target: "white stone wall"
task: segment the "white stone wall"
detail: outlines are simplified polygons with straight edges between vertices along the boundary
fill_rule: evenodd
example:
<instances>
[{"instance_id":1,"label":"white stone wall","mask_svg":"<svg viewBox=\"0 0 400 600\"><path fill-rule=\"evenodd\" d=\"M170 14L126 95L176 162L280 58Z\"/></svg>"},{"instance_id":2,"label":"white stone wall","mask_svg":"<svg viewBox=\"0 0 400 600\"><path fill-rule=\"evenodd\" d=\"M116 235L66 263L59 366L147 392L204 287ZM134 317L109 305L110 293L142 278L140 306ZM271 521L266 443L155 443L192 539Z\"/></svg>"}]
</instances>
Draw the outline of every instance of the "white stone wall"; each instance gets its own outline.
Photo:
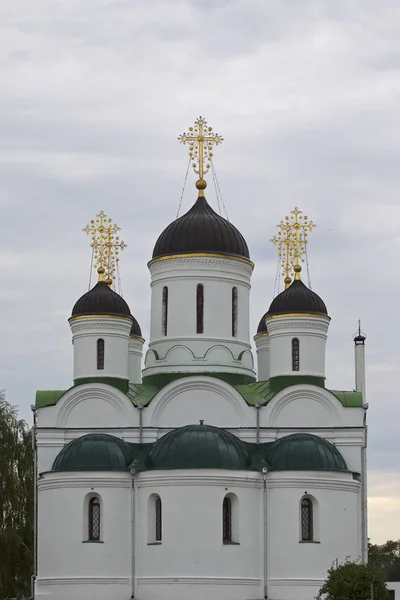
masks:
<instances>
[{"instance_id":1,"label":"white stone wall","mask_svg":"<svg viewBox=\"0 0 400 600\"><path fill-rule=\"evenodd\" d=\"M309 375L325 378L325 363L327 332L329 325L329 317L306 315L300 315L293 316L267 317L270 350L269 361L269 377L273 377L285 375ZM298 371L292 371L292 341L295 337L299 340L300 358Z\"/></svg>"},{"instance_id":2,"label":"white stone wall","mask_svg":"<svg viewBox=\"0 0 400 600\"><path fill-rule=\"evenodd\" d=\"M265 381L269 379L270 375L270 344L268 332L263 334L259 334L254 337L256 347L257 357L257 377L258 381Z\"/></svg>"},{"instance_id":3,"label":"white stone wall","mask_svg":"<svg viewBox=\"0 0 400 600\"><path fill-rule=\"evenodd\" d=\"M255 378L253 359L251 351L249 324L249 302L250 282L253 266L251 262L230 257L206 256L185 256L150 262L152 295L151 300L151 321L149 349L146 356L143 377L160 373L213 371L249 375ZM197 334L196 329L196 296L198 284L202 284L204 291L204 332ZM168 322L167 335L163 336L162 309L163 288L168 286ZM237 329L236 336L232 335L232 287L237 287Z\"/></svg>"},{"instance_id":4,"label":"white stone wall","mask_svg":"<svg viewBox=\"0 0 400 600\"><path fill-rule=\"evenodd\" d=\"M144 339L132 336L129 340L129 383L141 383L141 378L142 359Z\"/></svg>"},{"instance_id":5,"label":"white stone wall","mask_svg":"<svg viewBox=\"0 0 400 600\"><path fill-rule=\"evenodd\" d=\"M72 333L72 337L74 360L74 379L93 377L105 377L129 379L129 361L128 357L129 335L132 323L131 319L123 317L119 318L108 316L102 317L87 317L71 318L69 321ZM104 369L97 370L97 339L103 339L105 344L104 359Z\"/></svg>"}]
</instances>

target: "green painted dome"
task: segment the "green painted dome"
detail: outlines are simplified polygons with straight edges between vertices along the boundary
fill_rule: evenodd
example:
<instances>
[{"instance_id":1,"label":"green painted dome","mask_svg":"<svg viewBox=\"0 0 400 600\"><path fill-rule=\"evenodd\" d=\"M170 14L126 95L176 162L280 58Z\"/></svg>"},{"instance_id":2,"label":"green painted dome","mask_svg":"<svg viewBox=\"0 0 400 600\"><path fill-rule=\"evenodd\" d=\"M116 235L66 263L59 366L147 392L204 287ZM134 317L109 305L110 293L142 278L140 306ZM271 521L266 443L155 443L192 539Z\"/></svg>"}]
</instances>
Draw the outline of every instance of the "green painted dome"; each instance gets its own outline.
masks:
<instances>
[{"instance_id":1,"label":"green painted dome","mask_svg":"<svg viewBox=\"0 0 400 600\"><path fill-rule=\"evenodd\" d=\"M276 440L268 449L266 456L268 462L271 470L297 470L346 471L348 470L345 460L335 446L326 440L317 436L307 433L296 433Z\"/></svg>"},{"instance_id":2,"label":"green painted dome","mask_svg":"<svg viewBox=\"0 0 400 600\"><path fill-rule=\"evenodd\" d=\"M111 435L99 433L83 435L82 436L68 443L60 452L53 463L52 471L91 471L128 470L133 460L133 454L129 446L121 439Z\"/></svg>"},{"instance_id":3,"label":"green painted dome","mask_svg":"<svg viewBox=\"0 0 400 600\"><path fill-rule=\"evenodd\" d=\"M251 456L245 444L233 434L220 428L200 423L196 425L189 425L173 430L158 440L151 449L144 464L146 469L230 469L243 470L251 468Z\"/></svg>"}]
</instances>

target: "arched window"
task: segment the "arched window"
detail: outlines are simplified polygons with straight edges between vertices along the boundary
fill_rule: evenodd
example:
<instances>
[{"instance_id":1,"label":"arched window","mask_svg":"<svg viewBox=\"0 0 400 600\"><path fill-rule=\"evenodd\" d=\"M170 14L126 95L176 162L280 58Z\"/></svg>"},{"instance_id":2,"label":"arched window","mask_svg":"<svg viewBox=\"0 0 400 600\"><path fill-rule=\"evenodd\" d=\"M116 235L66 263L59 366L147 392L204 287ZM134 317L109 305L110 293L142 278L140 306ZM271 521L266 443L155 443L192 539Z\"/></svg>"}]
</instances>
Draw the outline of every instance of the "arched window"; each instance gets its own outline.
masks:
<instances>
[{"instance_id":1,"label":"arched window","mask_svg":"<svg viewBox=\"0 0 400 600\"><path fill-rule=\"evenodd\" d=\"M238 295L237 288L233 286L232 291L232 336L235 337L237 336L237 319L238 299Z\"/></svg>"},{"instance_id":2,"label":"arched window","mask_svg":"<svg viewBox=\"0 0 400 600\"><path fill-rule=\"evenodd\" d=\"M165 337L167 335L168 321L168 287L164 286L166 287L163 287L162 298L162 332Z\"/></svg>"},{"instance_id":3,"label":"arched window","mask_svg":"<svg viewBox=\"0 0 400 600\"><path fill-rule=\"evenodd\" d=\"M225 497L223 501L223 539L223 543L232 542L232 503L230 497Z\"/></svg>"},{"instance_id":4,"label":"arched window","mask_svg":"<svg viewBox=\"0 0 400 600\"><path fill-rule=\"evenodd\" d=\"M155 502L155 541L157 542L161 542L162 540L162 507L161 498L157 495Z\"/></svg>"},{"instance_id":5,"label":"arched window","mask_svg":"<svg viewBox=\"0 0 400 600\"><path fill-rule=\"evenodd\" d=\"M100 528L101 524L100 513L100 501L98 497L94 497L89 500L88 509L89 512L88 517L88 539L94 541L100 541Z\"/></svg>"},{"instance_id":6,"label":"arched window","mask_svg":"<svg viewBox=\"0 0 400 600\"><path fill-rule=\"evenodd\" d=\"M197 284L196 301L196 330L198 334L203 333L204 329L204 288L202 284Z\"/></svg>"},{"instance_id":7,"label":"arched window","mask_svg":"<svg viewBox=\"0 0 400 600\"><path fill-rule=\"evenodd\" d=\"M97 342L97 369L100 370L104 370L104 366L105 348L105 344L104 339L98 339Z\"/></svg>"},{"instance_id":8,"label":"arched window","mask_svg":"<svg viewBox=\"0 0 400 600\"><path fill-rule=\"evenodd\" d=\"M292 342L292 370L295 371L299 371L299 339L293 337Z\"/></svg>"},{"instance_id":9,"label":"arched window","mask_svg":"<svg viewBox=\"0 0 400 600\"><path fill-rule=\"evenodd\" d=\"M306 497L301 500L301 537L302 541L313 541L313 504L311 498Z\"/></svg>"}]
</instances>

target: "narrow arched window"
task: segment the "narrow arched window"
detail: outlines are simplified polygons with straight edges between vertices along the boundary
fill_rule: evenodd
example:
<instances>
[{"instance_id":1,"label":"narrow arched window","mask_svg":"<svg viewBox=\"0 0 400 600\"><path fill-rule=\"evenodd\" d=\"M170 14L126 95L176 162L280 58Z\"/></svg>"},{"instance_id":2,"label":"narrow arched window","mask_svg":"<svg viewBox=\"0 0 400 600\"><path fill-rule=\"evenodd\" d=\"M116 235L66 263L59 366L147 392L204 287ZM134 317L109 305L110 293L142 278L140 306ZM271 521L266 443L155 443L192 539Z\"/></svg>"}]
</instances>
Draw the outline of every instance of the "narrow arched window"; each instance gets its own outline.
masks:
<instances>
[{"instance_id":1,"label":"narrow arched window","mask_svg":"<svg viewBox=\"0 0 400 600\"><path fill-rule=\"evenodd\" d=\"M196 294L196 330L198 334L203 333L204 329L204 288L202 284L198 284Z\"/></svg>"},{"instance_id":2,"label":"narrow arched window","mask_svg":"<svg viewBox=\"0 0 400 600\"><path fill-rule=\"evenodd\" d=\"M166 287L163 287L162 298L162 332L165 337L167 335L168 323L168 287L164 286Z\"/></svg>"},{"instance_id":3,"label":"narrow arched window","mask_svg":"<svg viewBox=\"0 0 400 600\"><path fill-rule=\"evenodd\" d=\"M299 371L299 339L293 337L292 342L292 370L295 371Z\"/></svg>"},{"instance_id":4,"label":"narrow arched window","mask_svg":"<svg viewBox=\"0 0 400 600\"><path fill-rule=\"evenodd\" d=\"M301 502L301 537L302 541L309 541L313 540L313 504L311 498L303 498Z\"/></svg>"},{"instance_id":5,"label":"narrow arched window","mask_svg":"<svg viewBox=\"0 0 400 600\"><path fill-rule=\"evenodd\" d=\"M155 541L160 542L162 541L162 506L161 499L158 495L156 498L155 505Z\"/></svg>"},{"instance_id":6,"label":"narrow arched window","mask_svg":"<svg viewBox=\"0 0 400 600\"><path fill-rule=\"evenodd\" d=\"M222 514L223 520L223 543L232 542L232 503L230 497L225 497L223 501L223 516Z\"/></svg>"},{"instance_id":7,"label":"narrow arched window","mask_svg":"<svg viewBox=\"0 0 400 600\"><path fill-rule=\"evenodd\" d=\"M98 497L94 497L90 499L88 507L89 514L88 515L88 539L94 541L100 541L100 524L101 526L100 517L100 501Z\"/></svg>"},{"instance_id":8,"label":"narrow arched window","mask_svg":"<svg viewBox=\"0 0 400 600\"><path fill-rule=\"evenodd\" d=\"M237 336L237 321L238 299L238 292L236 287L233 287L232 290L232 336L235 337Z\"/></svg>"},{"instance_id":9,"label":"narrow arched window","mask_svg":"<svg viewBox=\"0 0 400 600\"><path fill-rule=\"evenodd\" d=\"M97 369L100 370L104 370L104 366L105 348L105 344L104 339L98 339L97 342Z\"/></svg>"}]
</instances>

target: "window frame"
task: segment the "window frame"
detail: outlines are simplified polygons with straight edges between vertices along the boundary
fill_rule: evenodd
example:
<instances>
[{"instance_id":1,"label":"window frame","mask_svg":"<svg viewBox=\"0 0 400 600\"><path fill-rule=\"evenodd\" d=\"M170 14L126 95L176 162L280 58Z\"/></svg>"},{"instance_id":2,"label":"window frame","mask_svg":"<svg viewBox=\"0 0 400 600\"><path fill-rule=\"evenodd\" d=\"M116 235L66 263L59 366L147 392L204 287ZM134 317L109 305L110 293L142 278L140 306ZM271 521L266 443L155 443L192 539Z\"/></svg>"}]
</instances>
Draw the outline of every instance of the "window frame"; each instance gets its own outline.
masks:
<instances>
[{"instance_id":1,"label":"window frame","mask_svg":"<svg viewBox=\"0 0 400 600\"><path fill-rule=\"evenodd\" d=\"M162 541L162 503L161 498L158 494L155 499L155 506L154 504L155 512L155 516L154 514L155 522L155 542L161 543Z\"/></svg>"},{"instance_id":2,"label":"window frame","mask_svg":"<svg viewBox=\"0 0 400 600\"><path fill-rule=\"evenodd\" d=\"M300 370L300 348L299 339L297 338L293 338L291 343L292 347L292 371L297 372Z\"/></svg>"},{"instance_id":3,"label":"window frame","mask_svg":"<svg viewBox=\"0 0 400 600\"><path fill-rule=\"evenodd\" d=\"M162 290L162 304L161 323L161 327L163 336L169 335L168 334L168 286L165 285Z\"/></svg>"},{"instance_id":4,"label":"window frame","mask_svg":"<svg viewBox=\"0 0 400 600\"><path fill-rule=\"evenodd\" d=\"M95 541L99 542L101 539L101 505L99 496L94 496L89 499L88 508L88 541ZM98 524L96 528L95 522L94 522L96 518L95 513L95 508L98 514L97 516ZM95 532L97 528L97 532Z\"/></svg>"},{"instance_id":5,"label":"window frame","mask_svg":"<svg viewBox=\"0 0 400 600\"><path fill-rule=\"evenodd\" d=\"M314 541L314 511L313 502L311 498L305 495L301 500L300 507L300 521L301 537L301 541L305 542Z\"/></svg>"},{"instance_id":6,"label":"window frame","mask_svg":"<svg viewBox=\"0 0 400 600\"><path fill-rule=\"evenodd\" d=\"M204 284L198 283L196 289L196 334L204 334Z\"/></svg>"},{"instance_id":7,"label":"window frame","mask_svg":"<svg viewBox=\"0 0 400 600\"><path fill-rule=\"evenodd\" d=\"M235 285L232 289L232 337L237 337L238 314L238 290L236 286Z\"/></svg>"},{"instance_id":8,"label":"window frame","mask_svg":"<svg viewBox=\"0 0 400 600\"><path fill-rule=\"evenodd\" d=\"M105 342L103 338L99 338L96 345L97 351L97 370L104 370L105 366Z\"/></svg>"},{"instance_id":9,"label":"window frame","mask_svg":"<svg viewBox=\"0 0 400 600\"><path fill-rule=\"evenodd\" d=\"M233 540L232 535L232 502L230 496L225 496L223 500L222 511L222 534L223 544L232 543Z\"/></svg>"}]
</instances>

